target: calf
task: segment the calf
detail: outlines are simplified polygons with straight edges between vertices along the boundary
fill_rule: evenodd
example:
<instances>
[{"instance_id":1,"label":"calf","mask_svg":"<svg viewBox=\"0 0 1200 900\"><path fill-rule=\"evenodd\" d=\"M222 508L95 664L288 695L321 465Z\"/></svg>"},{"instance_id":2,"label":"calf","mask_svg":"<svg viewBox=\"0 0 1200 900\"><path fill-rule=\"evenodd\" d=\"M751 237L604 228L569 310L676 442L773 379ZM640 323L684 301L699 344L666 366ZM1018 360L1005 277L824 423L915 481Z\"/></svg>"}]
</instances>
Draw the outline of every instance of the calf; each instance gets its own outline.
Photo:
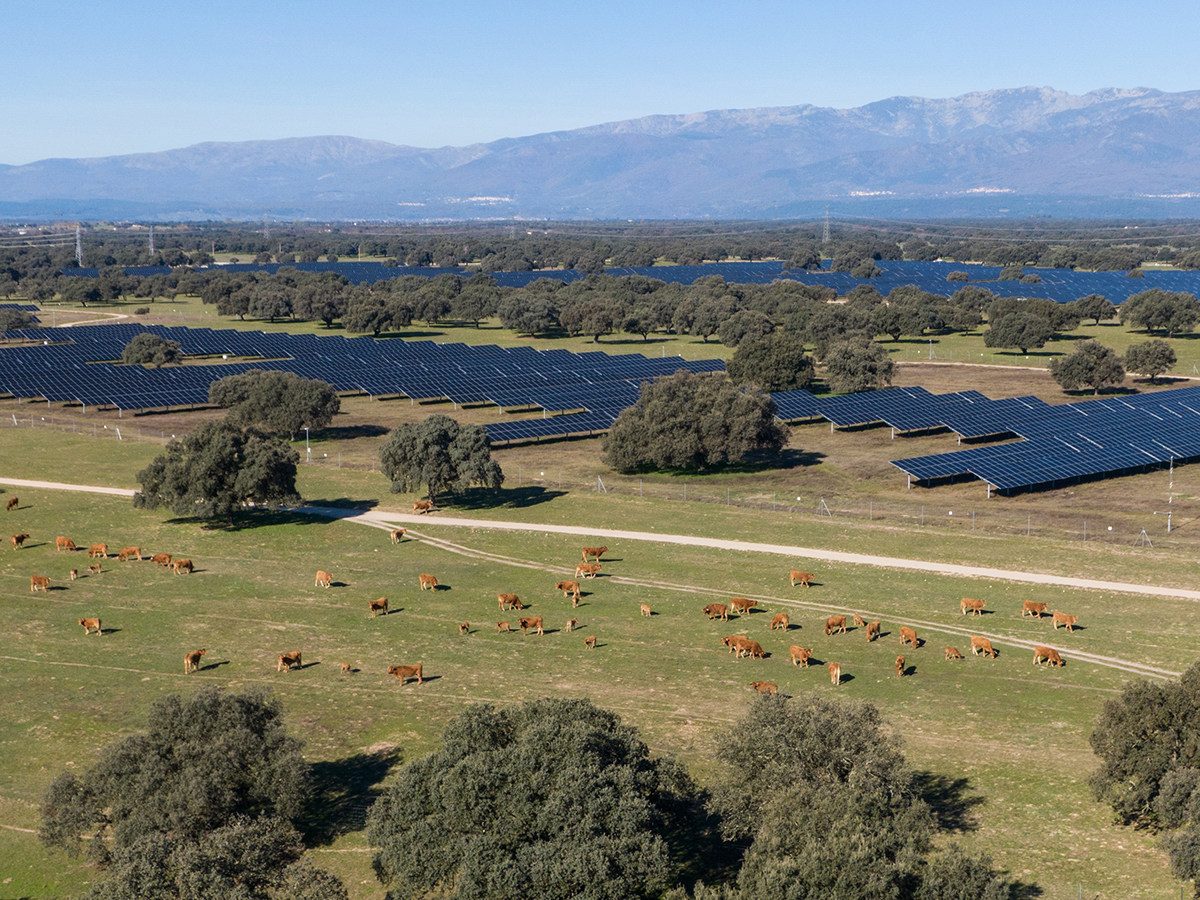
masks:
<instances>
[{"instance_id":1,"label":"calf","mask_svg":"<svg viewBox=\"0 0 1200 900\"><path fill-rule=\"evenodd\" d=\"M386 674L393 675L400 681L402 685L406 684L408 680L415 677L419 686L423 683L422 670L422 662L414 665L394 666L390 666Z\"/></svg>"},{"instance_id":2,"label":"calf","mask_svg":"<svg viewBox=\"0 0 1200 900\"><path fill-rule=\"evenodd\" d=\"M790 617L785 613L778 613L773 616L770 626L770 630L781 630L788 631L790 627Z\"/></svg>"},{"instance_id":3,"label":"calf","mask_svg":"<svg viewBox=\"0 0 1200 900\"><path fill-rule=\"evenodd\" d=\"M831 616L827 618L824 632L827 637L835 631L842 633L846 633L846 618L843 614L839 616Z\"/></svg>"},{"instance_id":4,"label":"calf","mask_svg":"<svg viewBox=\"0 0 1200 900\"><path fill-rule=\"evenodd\" d=\"M865 627L865 622L862 616L857 613L853 613L853 620L855 627Z\"/></svg>"},{"instance_id":5,"label":"calf","mask_svg":"<svg viewBox=\"0 0 1200 900\"><path fill-rule=\"evenodd\" d=\"M177 559L173 560L171 566L174 575L185 574L191 574L194 570L193 562L189 559L185 558L183 559Z\"/></svg>"},{"instance_id":6,"label":"calf","mask_svg":"<svg viewBox=\"0 0 1200 900\"><path fill-rule=\"evenodd\" d=\"M390 531L390 539L393 544L399 544L406 533L406 529L401 528Z\"/></svg>"},{"instance_id":7,"label":"calf","mask_svg":"<svg viewBox=\"0 0 1200 900\"><path fill-rule=\"evenodd\" d=\"M421 590L429 589L434 591L440 583L434 575L423 574L419 574L419 584Z\"/></svg>"},{"instance_id":8,"label":"calf","mask_svg":"<svg viewBox=\"0 0 1200 900\"><path fill-rule=\"evenodd\" d=\"M832 684L836 686L840 685L841 677L841 665L835 662L831 662L828 666L828 671L830 675Z\"/></svg>"},{"instance_id":9,"label":"calf","mask_svg":"<svg viewBox=\"0 0 1200 900\"><path fill-rule=\"evenodd\" d=\"M70 580L75 581L78 576L78 571L76 568L72 568L69 573Z\"/></svg>"},{"instance_id":10,"label":"calf","mask_svg":"<svg viewBox=\"0 0 1200 900\"><path fill-rule=\"evenodd\" d=\"M971 644L973 655L985 654L994 659L997 653L988 639L980 636L970 636Z\"/></svg>"},{"instance_id":11,"label":"calf","mask_svg":"<svg viewBox=\"0 0 1200 900\"><path fill-rule=\"evenodd\" d=\"M75 543L69 538L62 536L57 536L55 540L57 551L74 551L78 549Z\"/></svg>"},{"instance_id":12,"label":"calf","mask_svg":"<svg viewBox=\"0 0 1200 900\"><path fill-rule=\"evenodd\" d=\"M88 558L107 558L108 549L106 543L97 543L92 545L91 545L88 551Z\"/></svg>"},{"instance_id":13,"label":"calf","mask_svg":"<svg viewBox=\"0 0 1200 900\"><path fill-rule=\"evenodd\" d=\"M340 664L340 671L342 675L349 674L352 672L351 664L344 662Z\"/></svg>"},{"instance_id":14,"label":"calf","mask_svg":"<svg viewBox=\"0 0 1200 900\"><path fill-rule=\"evenodd\" d=\"M496 622L496 633L507 633L511 632L510 622L506 621L504 622Z\"/></svg>"},{"instance_id":15,"label":"calf","mask_svg":"<svg viewBox=\"0 0 1200 900\"><path fill-rule=\"evenodd\" d=\"M1078 622L1078 616L1070 615L1056 610L1052 612L1053 626L1056 631L1061 623L1069 631L1073 632L1073 626Z\"/></svg>"},{"instance_id":16,"label":"calf","mask_svg":"<svg viewBox=\"0 0 1200 900\"><path fill-rule=\"evenodd\" d=\"M40 590L48 592L50 581L49 577L34 575L30 575L30 587L32 593Z\"/></svg>"},{"instance_id":17,"label":"calf","mask_svg":"<svg viewBox=\"0 0 1200 900\"><path fill-rule=\"evenodd\" d=\"M726 646L735 656L740 658L741 652L747 642L745 637L737 635L731 635L722 638L722 644Z\"/></svg>"},{"instance_id":18,"label":"calf","mask_svg":"<svg viewBox=\"0 0 1200 900\"><path fill-rule=\"evenodd\" d=\"M724 621L728 621L728 605L713 603L705 606L703 612L710 620L719 618Z\"/></svg>"},{"instance_id":19,"label":"calf","mask_svg":"<svg viewBox=\"0 0 1200 900\"><path fill-rule=\"evenodd\" d=\"M900 629L900 640L902 645L909 644L915 649L919 647L919 640L915 630L903 625Z\"/></svg>"},{"instance_id":20,"label":"calf","mask_svg":"<svg viewBox=\"0 0 1200 900\"><path fill-rule=\"evenodd\" d=\"M653 613L651 607L646 604L640 604L640 612L642 616L647 617L651 617Z\"/></svg>"},{"instance_id":21,"label":"calf","mask_svg":"<svg viewBox=\"0 0 1200 900\"><path fill-rule=\"evenodd\" d=\"M602 567L598 564L582 563L576 566L575 575L577 578L582 576L590 579L595 577L600 571Z\"/></svg>"},{"instance_id":22,"label":"calf","mask_svg":"<svg viewBox=\"0 0 1200 900\"><path fill-rule=\"evenodd\" d=\"M965 615L970 611L976 614L981 617L983 608L986 604L986 601L972 599L965 597L961 599L960 608L961 613Z\"/></svg>"},{"instance_id":23,"label":"calf","mask_svg":"<svg viewBox=\"0 0 1200 900\"><path fill-rule=\"evenodd\" d=\"M590 650L594 650L596 646L596 636L590 636L585 638L584 642L585 648Z\"/></svg>"},{"instance_id":24,"label":"calf","mask_svg":"<svg viewBox=\"0 0 1200 900\"><path fill-rule=\"evenodd\" d=\"M423 514L430 512L434 510L434 505L431 499L413 502L413 512Z\"/></svg>"},{"instance_id":25,"label":"calf","mask_svg":"<svg viewBox=\"0 0 1200 900\"><path fill-rule=\"evenodd\" d=\"M184 667L185 675L198 670L200 659L207 653L206 649L200 649L185 654L184 661Z\"/></svg>"},{"instance_id":26,"label":"calf","mask_svg":"<svg viewBox=\"0 0 1200 900\"><path fill-rule=\"evenodd\" d=\"M370 615L373 619L379 614L388 615L388 599L385 597L381 597L376 600L369 601L369 609Z\"/></svg>"},{"instance_id":27,"label":"calf","mask_svg":"<svg viewBox=\"0 0 1200 900\"><path fill-rule=\"evenodd\" d=\"M318 570L315 575L314 586L320 586L324 588L329 588L332 581L332 574L322 570Z\"/></svg>"},{"instance_id":28,"label":"calf","mask_svg":"<svg viewBox=\"0 0 1200 900\"><path fill-rule=\"evenodd\" d=\"M169 568L172 560L172 555L168 553L157 553L152 556L152 560L158 567Z\"/></svg>"},{"instance_id":29,"label":"calf","mask_svg":"<svg viewBox=\"0 0 1200 900\"><path fill-rule=\"evenodd\" d=\"M19 497L13 497L7 502L6 507L6 511L10 511L18 507L19 503Z\"/></svg>"},{"instance_id":30,"label":"calf","mask_svg":"<svg viewBox=\"0 0 1200 900\"><path fill-rule=\"evenodd\" d=\"M466 635L470 633L470 622L460 622L459 625L459 631L460 635Z\"/></svg>"},{"instance_id":31,"label":"calf","mask_svg":"<svg viewBox=\"0 0 1200 900\"><path fill-rule=\"evenodd\" d=\"M564 597L571 597L573 601L573 607L577 606L580 598L580 585L578 581L562 581L555 584L555 589L563 592Z\"/></svg>"},{"instance_id":32,"label":"calf","mask_svg":"<svg viewBox=\"0 0 1200 900\"><path fill-rule=\"evenodd\" d=\"M524 636L528 630L535 630L538 635L543 635L543 617L530 617L528 618L518 618L518 625L521 629Z\"/></svg>"},{"instance_id":33,"label":"calf","mask_svg":"<svg viewBox=\"0 0 1200 900\"><path fill-rule=\"evenodd\" d=\"M88 568L89 572L89 575L96 575L101 574L102 570L102 564L98 563L90 564Z\"/></svg>"},{"instance_id":34,"label":"calf","mask_svg":"<svg viewBox=\"0 0 1200 900\"><path fill-rule=\"evenodd\" d=\"M85 635L89 634L94 627L97 635L102 635L101 621L100 618L82 618L77 621L85 629Z\"/></svg>"},{"instance_id":35,"label":"calf","mask_svg":"<svg viewBox=\"0 0 1200 900\"><path fill-rule=\"evenodd\" d=\"M895 666L897 677L903 677L905 668L905 657L902 655L898 655L895 660Z\"/></svg>"},{"instance_id":36,"label":"calf","mask_svg":"<svg viewBox=\"0 0 1200 900\"><path fill-rule=\"evenodd\" d=\"M809 587L814 577L812 574L795 570L791 570L790 575L791 586L795 587L797 583L801 584L806 587Z\"/></svg>"},{"instance_id":37,"label":"calf","mask_svg":"<svg viewBox=\"0 0 1200 900\"><path fill-rule=\"evenodd\" d=\"M790 648L791 661L793 665L800 665L807 668L812 657L812 650L794 645Z\"/></svg>"},{"instance_id":38,"label":"calf","mask_svg":"<svg viewBox=\"0 0 1200 900\"><path fill-rule=\"evenodd\" d=\"M578 620L573 618L566 623L565 630L567 632L571 632L578 627Z\"/></svg>"},{"instance_id":39,"label":"calf","mask_svg":"<svg viewBox=\"0 0 1200 900\"><path fill-rule=\"evenodd\" d=\"M872 642L879 636L881 629L881 624L878 620L867 624L866 629L866 634L868 643Z\"/></svg>"},{"instance_id":40,"label":"calf","mask_svg":"<svg viewBox=\"0 0 1200 900\"><path fill-rule=\"evenodd\" d=\"M964 658L957 648L951 647L945 647L945 658L947 661L956 659L960 660Z\"/></svg>"},{"instance_id":41,"label":"calf","mask_svg":"<svg viewBox=\"0 0 1200 900\"><path fill-rule=\"evenodd\" d=\"M1034 649L1033 663L1038 666L1044 658L1048 665L1063 667L1064 663L1058 651L1053 648L1038 645Z\"/></svg>"},{"instance_id":42,"label":"calf","mask_svg":"<svg viewBox=\"0 0 1200 900\"><path fill-rule=\"evenodd\" d=\"M761 645L757 642L752 640L746 640L738 655L740 656L743 650L749 658L765 659L765 652Z\"/></svg>"},{"instance_id":43,"label":"calf","mask_svg":"<svg viewBox=\"0 0 1200 900\"><path fill-rule=\"evenodd\" d=\"M299 650L285 653L278 655L277 671L290 671L293 667L298 668L302 668L302 654Z\"/></svg>"},{"instance_id":44,"label":"calf","mask_svg":"<svg viewBox=\"0 0 1200 900\"><path fill-rule=\"evenodd\" d=\"M609 550L605 545L601 547L586 547L582 548L582 560L585 564L589 562L589 557L595 557L596 563L600 563L602 555Z\"/></svg>"},{"instance_id":45,"label":"calf","mask_svg":"<svg viewBox=\"0 0 1200 900\"><path fill-rule=\"evenodd\" d=\"M1043 602L1042 603L1027 600L1023 602L1021 617L1028 615L1034 617L1039 618L1048 611L1048 604Z\"/></svg>"},{"instance_id":46,"label":"calf","mask_svg":"<svg viewBox=\"0 0 1200 900\"><path fill-rule=\"evenodd\" d=\"M10 537L10 540L14 549L19 549L30 536L28 533L23 533L19 534L15 534Z\"/></svg>"},{"instance_id":47,"label":"calf","mask_svg":"<svg viewBox=\"0 0 1200 900\"><path fill-rule=\"evenodd\" d=\"M751 610L757 607L757 601L751 600L744 598L736 597L731 599L730 605L733 612L741 614L749 614Z\"/></svg>"},{"instance_id":48,"label":"calf","mask_svg":"<svg viewBox=\"0 0 1200 900\"><path fill-rule=\"evenodd\" d=\"M523 609L518 594L508 593L498 594L498 607L501 612L511 608L516 609Z\"/></svg>"},{"instance_id":49,"label":"calf","mask_svg":"<svg viewBox=\"0 0 1200 900\"><path fill-rule=\"evenodd\" d=\"M775 695L779 687L775 683L759 681L750 682L750 687L762 695Z\"/></svg>"},{"instance_id":50,"label":"calf","mask_svg":"<svg viewBox=\"0 0 1200 900\"><path fill-rule=\"evenodd\" d=\"M139 547L126 547L121 550L118 555L118 561L126 561L131 558L134 559L141 560L141 551Z\"/></svg>"}]
</instances>

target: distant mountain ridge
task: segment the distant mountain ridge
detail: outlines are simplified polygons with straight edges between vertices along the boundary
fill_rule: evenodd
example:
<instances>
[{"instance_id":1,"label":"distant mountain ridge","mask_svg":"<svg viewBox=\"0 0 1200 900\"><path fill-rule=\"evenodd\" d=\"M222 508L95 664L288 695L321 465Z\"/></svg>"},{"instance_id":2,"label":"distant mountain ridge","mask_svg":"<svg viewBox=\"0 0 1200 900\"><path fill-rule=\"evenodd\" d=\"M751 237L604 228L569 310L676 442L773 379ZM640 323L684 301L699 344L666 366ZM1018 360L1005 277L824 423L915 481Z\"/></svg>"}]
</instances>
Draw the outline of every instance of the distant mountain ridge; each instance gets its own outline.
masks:
<instances>
[{"instance_id":1,"label":"distant mountain ridge","mask_svg":"<svg viewBox=\"0 0 1200 900\"><path fill-rule=\"evenodd\" d=\"M460 147L426 149L340 136L193 145L179 150L89 159L49 159L19 166L0 166L0 216L70 217L112 210L118 215L154 218L256 218L268 209L276 217L333 219L540 218L774 218L817 213L826 203L850 215L884 209L906 214L1200 215L1200 92L1168 93L1146 88L1110 88L1079 95L1028 86L941 99L895 97L850 110L801 106L654 116Z\"/></svg>"}]
</instances>

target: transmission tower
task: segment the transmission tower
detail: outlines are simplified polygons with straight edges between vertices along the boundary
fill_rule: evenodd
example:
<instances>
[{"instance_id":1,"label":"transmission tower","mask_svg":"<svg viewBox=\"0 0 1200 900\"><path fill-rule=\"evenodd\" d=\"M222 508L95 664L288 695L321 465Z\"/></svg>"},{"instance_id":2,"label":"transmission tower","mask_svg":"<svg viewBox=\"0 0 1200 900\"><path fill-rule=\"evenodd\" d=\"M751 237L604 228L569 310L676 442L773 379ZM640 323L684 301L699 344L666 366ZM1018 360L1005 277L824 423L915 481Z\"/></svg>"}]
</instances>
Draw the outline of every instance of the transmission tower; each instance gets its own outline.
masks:
<instances>
[{"instance_id":1,"label":"transmission tower","mask_svg":"<svg viewBox=\"0 0 1200 900\"><path fill-rule=\"evenodd\" d=\"M823 226L822 239L822 243L829 243L831 239L830 226L830 220L829 207L826 206Z\"/></svg>"},{"instance_id":2,"label":"transmission tower","mask_svg":"<svg viewBox=\"0 0 1200 900\"><path fill-rule=\"evenodd\" d=\"M75 232L75 254L77 265L82 268L83 255L82 252L81 229L77 224Z\"/></svg>"},{"instance_id":3,"label":"transmission tower","mask_svg":"<svg viewBox=\"0 0 1200 900\"><path fill-rule=\"evenodd\" d=\"M154 232L154 227L152 223L149 227L149 252L152 257L155 253Z\"/></svg>"}]
</instances>

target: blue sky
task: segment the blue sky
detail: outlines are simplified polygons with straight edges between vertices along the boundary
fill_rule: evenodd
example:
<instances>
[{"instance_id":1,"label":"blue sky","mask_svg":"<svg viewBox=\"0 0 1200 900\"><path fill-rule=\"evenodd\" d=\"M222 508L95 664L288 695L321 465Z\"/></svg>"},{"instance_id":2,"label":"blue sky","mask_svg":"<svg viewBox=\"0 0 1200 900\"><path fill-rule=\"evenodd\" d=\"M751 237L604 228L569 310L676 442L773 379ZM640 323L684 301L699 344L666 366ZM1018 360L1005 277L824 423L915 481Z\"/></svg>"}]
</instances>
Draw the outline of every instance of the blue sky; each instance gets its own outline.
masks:
<instances>
[{"instance_id":1,"label":"blue sky","mask_svg":"<svg viewBox=\"0 0 1200 900\"><path fill-rule=\"evenodd\" d=\"M339 133L418 146L460 145L654 114L804 104L850 108L894 95L945 97L978 90L1035 85L1079 93L1102 87L1152 87L1173 92L1200 88L1195 60L1200 32L1200 11L1193 0L1140 6L1113 2L867 2L653 2L397 2L183 3L61 0L53 4L0 0L5 83L0 100L0 163L17 164L54 156L96 156L169 149L208 140L232 141Z\"/></svg>"}]
</instances>

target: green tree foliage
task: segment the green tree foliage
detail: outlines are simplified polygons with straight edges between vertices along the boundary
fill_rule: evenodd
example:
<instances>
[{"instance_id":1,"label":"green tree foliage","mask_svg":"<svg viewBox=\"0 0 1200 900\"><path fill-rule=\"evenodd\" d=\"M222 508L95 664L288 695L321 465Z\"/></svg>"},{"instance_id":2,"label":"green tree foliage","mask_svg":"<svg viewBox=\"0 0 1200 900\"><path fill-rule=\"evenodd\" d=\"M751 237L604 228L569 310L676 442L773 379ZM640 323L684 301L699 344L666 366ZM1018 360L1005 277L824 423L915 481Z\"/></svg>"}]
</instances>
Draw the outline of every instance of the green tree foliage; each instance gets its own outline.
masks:
<instances>
[{"instance_id":1,"label":"green tree foliage","mask_svg":"<svg viewBox=\"0 0 1200 900\"><path fill-rule=\"evenodd\" d=\"M434 896L449 898L592 898L617 900L658 896L673 875L668 839L688 824L686 809L695 789L683 768L668 759L653 760L635 730L586 700L546 699L500 708L489 705L471 706L446 725L438 752L405 765L397 781L373 806L368 817L367 838L375 849L374 868L390 900Z\"/></svg>"},{"instance_id":2,"label":"green tree foliage","mask_svg":"<svg viewBox=\"0 0 1200 900\"><path fill-rule=\"evenodd\" d=\"M1200 319L1200 303L1193 294L1182 292L1171 292L1155 288L1131 296L1120 306L1120 320L1122 324L1138 327L1151 332L1157 331L1172 337L1179 333L1189 333Z\"/></svg>"},{"instance_id":3,"label":"green tree foliage","mask_svg":"<svg viewBox=\"0 0 1200 900\"><path fill-rule=\"evenodd\" d=\"M944 852L937 854L930 860L922 875L920 885L914 895L914 900L991 900L1009 900L1012 894L1012 886L1010 882L996 873L989 855L972 856L956 844L951 844Z\"/></svg>"},{"instance_id":4,"label":"green tree foliage","mask_svg":"<svg viewBox=\"0 0 1200 900\"><path fill-rule=\"evenodd\" d=\"M882 271L873 260L867 259L853 266L850 271L851 276L857 278L875 278L883 275Z\"/></svg>"},{"instance_id":5,"label":"green tree foliage","mask_svg":"<svg viewBox=\"0 0 1200 900\"><path fill-rule=\"evenodd\" d=\"M718 326L717 333L718 338L725 346L737 347L747 340L751 341L760 340L771 334L774 328L770 318L763 313L755 310L745 309L736 312Z\"/></svg>"},{"instance_id":6,"label":"green tree foliage","mask_svg":"<svg viewBox=\"0 0 1200 900\"><path fill-rule=\"evenodd\" d=\"M560 312L553 300L552 293L539 294L514 294L501 301L498 307L498 315L503 326L521 334L535 335L551 331L559 324ZM538 279L544 281L549 279Z\"/></svg>"},{"instance_id":7,"label":"green tree foliage","mask_svg":"<svg viewBox=\"0 0 1200 900\"><path fill-rule=\"evenodd\" d=\"M643 468L701 470L719 465L742 462L753 451L779 452L788 441L789 429L775 419L775 406L768 396L750 388L738 387L725 378L681 371L643 384L638 401L619 415L603 442L605 461L620 472L632 472Z\"/></svg>"},{"instance_id":8,"label":"green tree foliage","mask_svg":"<svg viewBox=\"0 0 1200 900\"><path fill-rule=\"evenodd\" d=\"M86 308L89 303L94 305L100 303L104 299L98 282L92 279L83 277L70 277L61 279L61 284L59 288L59 296L62 301L69 304L77 303L81 306Z\"/></svg>"},{"instance_id":9,"label":"green tree foliage","mask_svg":"<svg viewBox=\"0 0 1200 900\"><path fill-rule=\"evenodd\" d=\"M392 481L391 489L394 493L418 491L425 484L431 501L442 492L463 493L475 484L493 490L499 490L505 480L499 464L492 459L486 429L478 425L461 426L457 421L444 415L433 415L419 423L406 423L395 428L379 451L382 472Z\"/></svg>"},{"instance_id":10,"label":"green tree foliage","mask_svg":"<svg viewBox=\"0 0 1200 900\"><path fill-rule=\"evenodd\" d=\"M735 384L747 384L767 392L788 391L806 388L812 381L814 374L814 364L812 358L806 354L803 340L787 332L768 335L762 339L742 341L726 365L728 375Z\"/></svg>"},{"instance_id":11,"label":"green tree foliage","mask_svg":"<svg viewBox=\"0 0 1200 900\"><path fill-rule=\"evenodd\" d=\"M1031 313L1017 312L989 321L989 328L984 334L984 342L987 347L1015 348L1025 353L1031 348L1041 348L1054 336L1055 330L1047 320Z\"/></svg>"},{"instance_id":12,"label":"green tree foliage","mask_svg":"<svg viewBox=\"0 0 1200 900\"><path fill-rule=\"evenodd\" d=\"M208 402L231 410L228 419L238 425L255 427L269 433L287 433L291 439L306 426L312 431L327 427L340 409L340 400L333 386L322 381L302 378L294 373L262 370L249 370L240 374L228 376L210 384Z\"/></svg>"},{"instance_id":13,"label":"green tree foliage","mask_svg":"<svg viewBox=\"0 0 1200 900\"><path fill-rule=\"evenodd\" d=\"M1020 280L1023 275L1023 266L1019 265L1007 265L1002 270L997 277L997 280L1004 281L1010 280L1015 281Z\"/></svg>"},{"instance_id":14,"label":"green tree foliage","mask_svg":"<svg viewBox=\"0 0 1200 900\"><path fill-rule=\"evenodd\" d=\"M35 316L23 310L11 308L0 308L0 332L5 332L38 327L39 323Z\"/></svg>"},{"instance_id":15,"label":"green tree foliage","mask_svg":"<svg viewBox=\"0 0 1200 900\"><path fill-rule=\"evenodd\" d=\"M1068 356L1055 358L1050 361L1050 374L1065 390L1076 390L1084 386L1093 388L1094 394L1098 394L1100 388L1121 384L1126 374L1120 357L1111 349L1093 340L1078 341L1075 348Z\"/></svg>"},{"instance_id":16,"label":"green tree foliage","mask_svg":"<svg viewBox=\"0 0 1200 900\"><path fill-rule=\"evenodd\" d=\"M875 332L874 316L871 312L848 304L823 304L812 313L807 325L807 337L816 347L816 355L823 358L827 349L831 343L853 337L871 338Z\"/></svg>"},{"instance_id":17,"label":"green tree foliage","mask_svg":"<svg viewBox=\"0 0 1200 900\"><path fill-rule=\"evenodd\" d=\"M467 280L463 285L461 291L453 298L451 313L458 321L468 322L478 328L481 321L496 314L500 293L496 279L488 274L480 273Z\"/></svg>"},{"instance_id":18,"label":"green tree foliage","mask_svg":"<svg viewBox=\"0 0 1200 900\"><path fill-rule=\"evenodd\" d=\"M1097 326L1103 320L1109 320L1117 317L1117 309L1115 305L1102 295L1090 294L1075 301L1075 306L1082 317L1093 319Z\"/></svg>"},{"instance_id":19,"label":"green tree foliage","mask_svg":"<svg viewBox=\"0 0 1200 900\"><path fill-rule=\"evenodd\" d=\"M393 309L387 294L366 291L353 293L347 300L345 310L342 316L342 322L347 331L354 333L370 333L375 337L393 325ZM411 323L411 309L409 320Z\"/></svg>"},{"instance_id":20,"label":"green tree foliage","mask_svg":"<svg viewBox=\"0 0 1200 900\"><path fill-rule=\"evenodd\" d=\"M845 339L831 343L822 358L825 369L825 380L831 389L838 392L854 392L878 389L890 385L895 371L895 364L887 352L871 338L862 336L852 336Z\"/></svg>"},{"instance_id":21,"label":"green tree foliage","mask_svg":"<svg viewBox=\"0 0 1200 900\"><path fill-rule=\"evenodd\" d=\"M969 281L969 273L961 270L956 270L949 273L946 280L949 282L965 282Z\"/></svg>"},{"instance_id":22,"label":"green tree foliage","mask_svg":"<svg viewBox=\"0 0 1200 900\"><path fill-rule=\"evenodd\" d=\"M1170 344L1160 339L1134 344L1127 349L1124 361L1125 370L1135 372L1149 377L1152 383L1156 383L1158 376L1168 371L1177 364L1177 356Z\"/></svg>"},{"instance_id":23,"label":"green tree foliage","mask_svg":"<svg viewBox=\"0 0 1200 900\"><path fill-rule=\"evenodd\" d=\"M235 512L262 507L272 508L300 501L294 485L299 454L282 440L252 429L244 430L226 419L206 423L182 438L172 440L163 452L136 476L143 489L134 495L134 506L140 508L170 508L176 515L211 519L223 518L232 525Z\"/></svg>"},{"instance_id":24,"label":"green tree foliage","mask_svg":"<svg viewBox=\"0 0 1200 900\"><path fill-rule=\"evenodd\" d=\"M168 364L181 362L183 357L180 343L166 339L152 332L140 332L131 339L123 349L121 359L123 364L149 364L158 367Z\"/></svg>"}]
</instances>

